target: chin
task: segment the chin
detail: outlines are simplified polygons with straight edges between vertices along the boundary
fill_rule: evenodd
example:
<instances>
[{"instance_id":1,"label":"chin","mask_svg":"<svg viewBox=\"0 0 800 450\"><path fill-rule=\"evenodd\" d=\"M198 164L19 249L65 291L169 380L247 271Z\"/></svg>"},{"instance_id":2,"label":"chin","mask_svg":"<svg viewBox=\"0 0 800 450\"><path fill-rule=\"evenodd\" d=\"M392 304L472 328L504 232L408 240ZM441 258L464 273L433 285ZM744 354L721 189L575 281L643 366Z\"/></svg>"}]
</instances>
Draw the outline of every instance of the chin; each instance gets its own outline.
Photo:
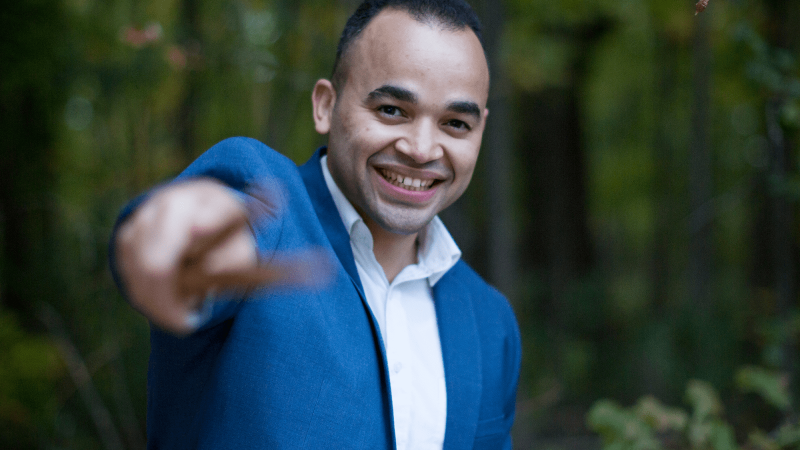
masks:
<instances>
[{"instance_id":1,"label":"chin","mask_svg":"<svg viewBox=\"0 0 800 450\"><path fill-rule=\"evenodd\" d=\"M400 235L410 235L418 233L426 227L434 217L434 215L430 215L411 217L402 217L402 215L395 214L391 220L389 220L385 217L377 217L373 219L382 228L392 233Z\"/></svg>"}]
</instances>

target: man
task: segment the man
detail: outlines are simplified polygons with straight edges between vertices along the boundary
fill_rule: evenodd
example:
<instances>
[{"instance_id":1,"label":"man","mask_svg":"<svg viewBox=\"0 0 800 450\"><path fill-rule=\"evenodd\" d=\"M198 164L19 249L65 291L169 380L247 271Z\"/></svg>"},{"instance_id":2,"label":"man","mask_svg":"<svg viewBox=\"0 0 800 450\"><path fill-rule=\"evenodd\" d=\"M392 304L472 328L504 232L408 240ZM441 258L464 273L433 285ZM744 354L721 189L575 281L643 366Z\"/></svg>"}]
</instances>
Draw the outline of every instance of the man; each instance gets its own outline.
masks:
<instances>
[{"instance_id":1,"label":"man","mask_svg":"<svg viewBox=\"0 0 800 450\"><path fill-rule=\"evenodd\" d=\"M475 13L461 0L381 0L364 2L349 20L343 33L332 78L316 82L312 95L315 130L328 136L328 144L300 168L257 141L240 138L225 140L205 153L174 182L135 201L120 217L112 259L121 286L133 305L153 322L148 401L148 440L150 448L396 448L403 449L510 448L520 356L519 332L508 302L459 260L460 253L436 214L462 195L473 173L488 112L489 73ZM310 265L284 263L305 251L330 260L326 268L312 274L316 285L296 276L312 270ZM267 286L245 291L268 280Z\"/></svg>"}]
</instances>

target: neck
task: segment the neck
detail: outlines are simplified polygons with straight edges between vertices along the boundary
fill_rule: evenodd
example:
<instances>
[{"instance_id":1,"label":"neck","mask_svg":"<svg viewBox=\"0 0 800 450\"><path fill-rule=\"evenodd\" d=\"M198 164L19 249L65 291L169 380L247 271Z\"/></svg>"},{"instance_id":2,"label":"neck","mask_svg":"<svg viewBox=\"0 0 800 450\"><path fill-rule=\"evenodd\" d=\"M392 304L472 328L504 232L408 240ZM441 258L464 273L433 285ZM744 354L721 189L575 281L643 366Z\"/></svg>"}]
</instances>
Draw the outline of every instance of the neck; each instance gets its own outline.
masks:
<instances>
[{"instance_id":1,"label":"neck","mask_svg":"<svg viewBox=\"0 0 800 450\"><path fill-rule=\"evenodd\" d=\"M402 235L389 232L373 222L370 221L366 223L373 237L373 252L378 262L382 267L390 284L400 271L407 266L417 262L417 243L418 233L407 235Z\"/></svg>"}]
</instances>

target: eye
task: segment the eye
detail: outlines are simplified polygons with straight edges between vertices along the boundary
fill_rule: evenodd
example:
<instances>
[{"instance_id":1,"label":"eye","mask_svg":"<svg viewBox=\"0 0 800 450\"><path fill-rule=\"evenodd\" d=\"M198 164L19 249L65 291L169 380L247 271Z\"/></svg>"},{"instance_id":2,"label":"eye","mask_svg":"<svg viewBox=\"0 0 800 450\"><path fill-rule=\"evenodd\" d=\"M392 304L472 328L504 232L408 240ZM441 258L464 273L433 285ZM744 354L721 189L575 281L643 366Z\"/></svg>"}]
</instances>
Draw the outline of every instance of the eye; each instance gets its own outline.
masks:
<instances>
[{"instance_id":1,"label":"eye","mask_svg":"<svg viewBox=\"0 0 800 450\"><path fill-rule=\"evenodd\" d=\"M391 105L382 105L377 108L377 111L385 115L390 116L401 116L403 111L399 108L395 106Z\"/></svg>"},{"instance_id":2,"label":"eye","mask_svg":"<svg viewBox=\"0 0 800 450\"><path fill-rule=\"evenodd\" d=\"M470 125L465 122L461 120L455 119L451 119L445 124L448 126L457 129L457 130L470 131L471 129Z\"/></svg>"}]
</instances>

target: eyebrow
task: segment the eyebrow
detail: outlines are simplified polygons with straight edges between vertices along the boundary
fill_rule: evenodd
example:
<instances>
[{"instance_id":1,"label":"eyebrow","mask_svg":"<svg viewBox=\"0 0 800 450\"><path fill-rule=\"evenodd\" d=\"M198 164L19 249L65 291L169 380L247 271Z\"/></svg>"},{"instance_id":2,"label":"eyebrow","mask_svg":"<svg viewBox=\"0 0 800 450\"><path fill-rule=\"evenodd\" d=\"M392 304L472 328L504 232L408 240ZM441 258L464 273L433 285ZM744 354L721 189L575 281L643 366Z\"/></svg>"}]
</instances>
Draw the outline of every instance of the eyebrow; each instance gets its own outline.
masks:
<instances>
[{"instance_id":1,"label":"eyebrow","mask_svg":"<svg viewBox=\"0 0 800 450\"><path fill-rule=\"evenodd\" d=\"M384 85L368 93L368 100L374 100L386 97L391 97L399 101L411 103L417 103L418 100L416 94L406 88L390 85Z\"/></svg>"},{"instance_id":2,"label":"eyebrow","mask_svg":"<svg viewBox=\"0 0 800 450\"><path fill-rule=\"evenodd\" d=\"M447 106L447 110L457 113L462 114L466 114L472 116L476 119L481 119L481 110L479 106L474 102L468 101L456 101L448 104Z\"/></svg>"},{"instance_id":3,"label":"eyebrow","mask_svg":"<svg viewBox=\"0 0 800 450\"><path fill-rule=\"evenodd\" d=\"M418 103L417 95L413 92L405 88L392 85L383 85L370 92L366 98L370 101L374 101L381 98L390 97L396 100L414 104ZM481 119L481 110L477 103L470 101L453 101L447 105L446 110L460 114L466 114L472 116L476 119Z\"/></svg>"}]
</instances>

